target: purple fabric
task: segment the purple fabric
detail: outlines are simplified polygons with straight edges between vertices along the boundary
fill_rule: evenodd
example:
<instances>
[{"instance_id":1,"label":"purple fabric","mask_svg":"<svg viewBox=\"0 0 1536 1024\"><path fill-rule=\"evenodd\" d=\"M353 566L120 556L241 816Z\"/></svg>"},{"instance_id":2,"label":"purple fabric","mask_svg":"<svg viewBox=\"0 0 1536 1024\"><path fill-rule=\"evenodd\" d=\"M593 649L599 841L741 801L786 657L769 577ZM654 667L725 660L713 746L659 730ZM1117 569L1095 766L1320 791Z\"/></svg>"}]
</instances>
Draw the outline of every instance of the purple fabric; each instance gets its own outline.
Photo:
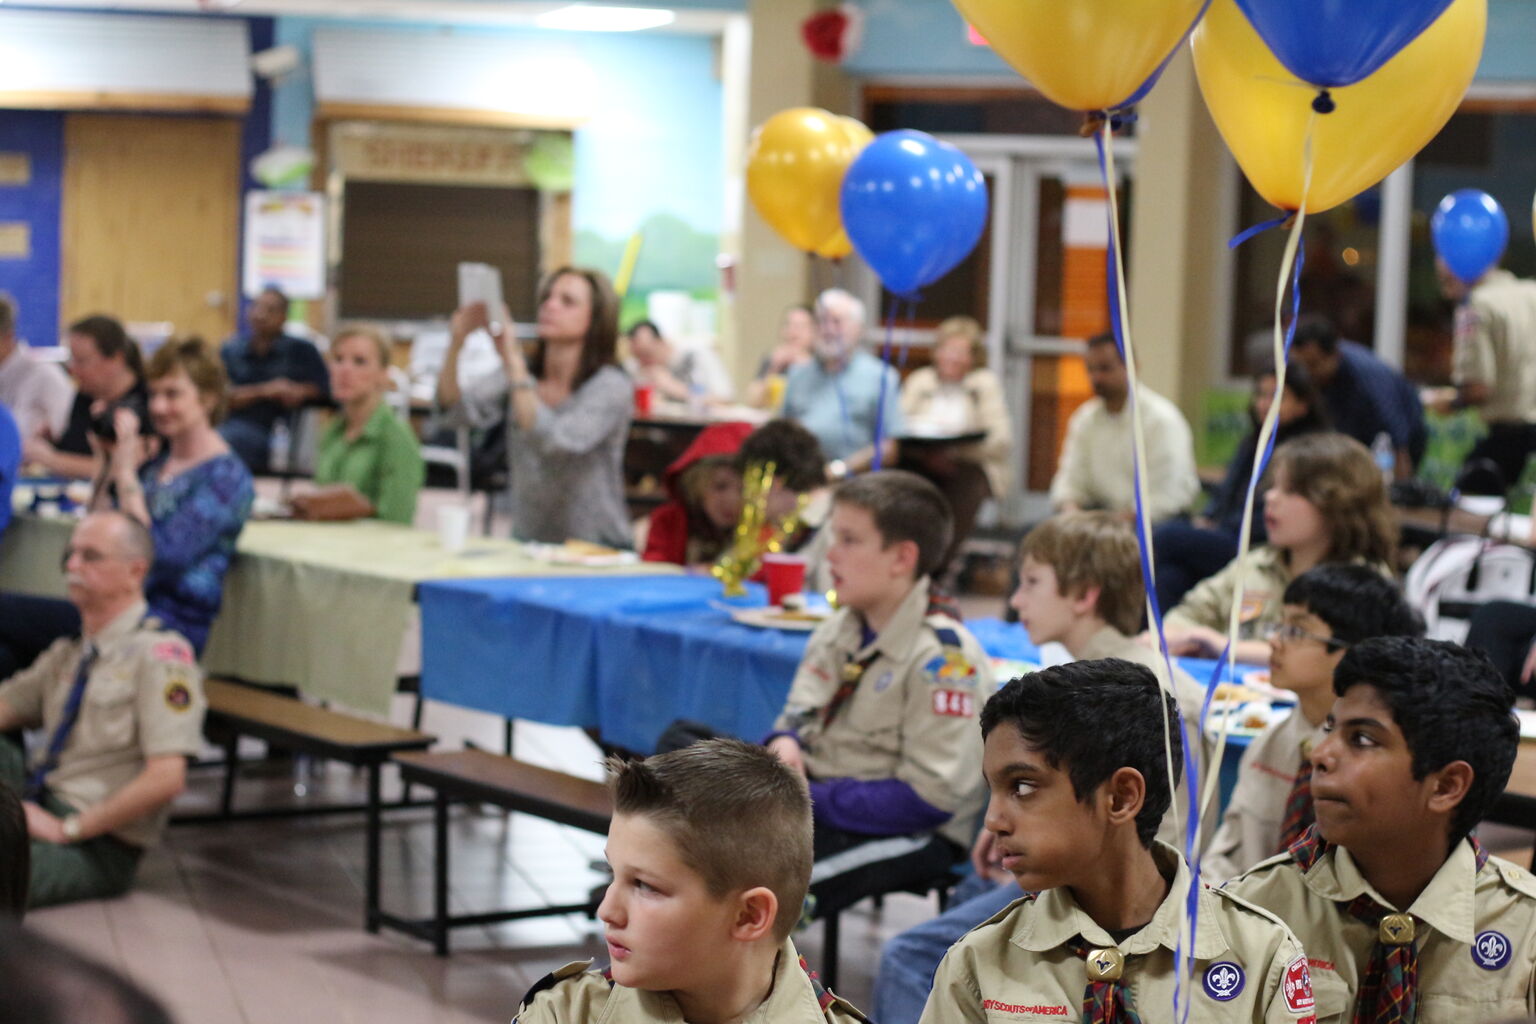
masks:
<instances>
[{"instance_id":1,"label":"purple fabric","mask_svg":"<svg viewBox=\"0 0 1536 1024\"><path fill-rule=\"evenodd\" d=\"M897 779L886 779L867 781L840 778L811 781L809 785L815 821L846 831L874 835L899 835L930 830L948 822L952 815L936 808L919 797L909 784Z\"/></svg>"}]
</instances>

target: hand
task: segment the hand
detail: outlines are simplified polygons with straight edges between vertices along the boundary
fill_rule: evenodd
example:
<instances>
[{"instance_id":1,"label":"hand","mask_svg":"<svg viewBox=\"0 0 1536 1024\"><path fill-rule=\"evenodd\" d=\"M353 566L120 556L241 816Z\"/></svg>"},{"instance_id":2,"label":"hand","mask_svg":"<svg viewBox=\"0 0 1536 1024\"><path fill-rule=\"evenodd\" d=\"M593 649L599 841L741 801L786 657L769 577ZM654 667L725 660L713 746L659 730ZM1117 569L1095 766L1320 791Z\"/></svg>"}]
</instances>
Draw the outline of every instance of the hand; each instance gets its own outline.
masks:
<instances>
[{"instance_id":1,"label":"hand","mask_svg":"<svg viewBox=\"0 0 1536 1024\"><path fill-rule=\"evenodd\" d=\"M979 876L1001 883L1012 879L1012 874L1001 867L1001 856L996 847L996 835L984 828L978 835L971 852L971 862L974 869Z\"/></svg>"},{"instance_id":2,"label":"hand","mask_svg":"<svg viewBox=\"0 0 1536 1024\"><path fill-rule=\"evenodd\" d=\"M1456 387L1435 387L1421 389L1421 402L1427 410L1442 415L1448 415L1453 412L1453 405L1457 395Z\"/></svg>"},{"instance_id":3,"label":"hand","mask_svg":"<svg viewBox=\"0 0 1536 1024\"><path fill-rule=\"evenodd\" d=\"M1195 626L1181 630L1165 630L1169 653L1176 657L1188 656L1212 658L1216 657L1226 645L1227 639L1225 634L1209 627ZM1156 647L1155 638L1145 633L1151 646Z\"/></svg>"},{"instance_id":4,"label":"hand","mask_svg":"<svg viewBox=\"0 0 1536 1024\"><path fill-rule=\"evenodd\" d=\"M308 397L308 390L305 385L285 378L272 379L268 384L269 397L273 400L286 407L292 409L304 404Z\"/></svg>"},{"instance_id":5,"label":"hand","mask_svg":"<svg viewBox=\"0 0 1536 1024\"><path fill-rule=\"evenodd\" d=\"M116 435L116 442L102 447L109 447L113 471L121 478L125 476L135 478L145 455L140 434L140 420L135 412L119 405L113 412L113 424Z\"/></svg>"},{"instance_id":6,"label":"hand","mask_svg":"<svg viewBox=\"0 0 1536 1024\"><path fill-rule=\"evenodd\" d=\"M55 844L67 844L68 840L63 831L62 820L33 802L28 801L23 803L23 807L27 822L29 836L34 839Z\"/></svg>"},{"instance_id":7,"label":"hand","mask_svg":"<svg viewBox=\"0 0 1536 1024\"><path fill-rule=\"evenodd\" d=\"M772 753L788 766L794 769L804 777L807 773L802 748L797 740L793 736L782 735L773 738L767 746L768 751Z\"/></svg>"},{"instance_id":8,"label":"hand","mask_svg":"<svg viewBox=\"0 0 1536 1024\"><path fill-rule=\"evenodd\" d=\"M490 317L484 302L473 302L465 305L456 310L451 319L451 327L453 343L462 344L464 339L476 330L489 330Z\"/></svg>"},{"instance_id":9,"label":"hand","mask_svg":"<svg viewBox=\"0 0 1536 1024\"><path fill-rule=\"evenodd\" d=\"M36 464L47 468L51 466L51 461L57 450L49 440L39 434L27 438L23 441L22 448L23 455L22 460L23 464Z\"/></svg>"}]
</instances>

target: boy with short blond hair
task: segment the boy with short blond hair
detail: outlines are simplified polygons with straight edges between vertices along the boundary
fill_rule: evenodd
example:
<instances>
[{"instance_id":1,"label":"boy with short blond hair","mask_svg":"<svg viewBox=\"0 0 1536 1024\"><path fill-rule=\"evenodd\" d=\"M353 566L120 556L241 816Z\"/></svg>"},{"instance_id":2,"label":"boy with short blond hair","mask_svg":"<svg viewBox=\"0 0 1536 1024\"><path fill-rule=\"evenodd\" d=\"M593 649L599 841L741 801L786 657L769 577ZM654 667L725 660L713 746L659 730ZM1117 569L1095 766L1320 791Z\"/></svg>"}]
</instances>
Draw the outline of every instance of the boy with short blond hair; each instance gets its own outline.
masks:
<instances>
[{"instance_id":1,"label":"boy with short blond hair","mask_svg":"<svg viewBox=\"0 0 1536 1024\"><path fill-rule=\"evenodd\" d=\"M1312 1023L1307 958L1290 930L1276 916L1204 885L1192 894L1192 873L1176 849L1153 838L1172 798L1165 758L1180 764L1181 743L1173 701L1148 669L1122 659L1107 659L1056 666L1013 680L989 700L982 713L985 777L990 793L984 824L995 837L1002 863L1027 894L963 938L942 960L923 1017L923 1024L1051 1019L1099 1024L1175 1020L1175 991L1182 975L1190 1022ZM1193 909L1199 926L1193 937L1181 930L1187 910ZM1180 948L1191 960L1182 965L1174 955Z\"/></svg>"},{"instance_id":2,"label":"boy with short blond hair","mask_svg":"<svg viewBox=\"0 0 1536 1024\"><path fill-rule=\"evenodd\" d=\"M1343 656L1333 676L1334 703L1326 719L1323 738L1310 753L1315 824L1287 850L1227 884L1226 889L1287 919L1306 947L1316 985L1318 1020L1329 1024L1446 1024L1525 1017L1536 1011L1536 884L1528 871L1487 853L1472 832L1504 790L1520 744L1511 691L1495 667L1481 655L1455 644L1406 636L1362 640Z\"/></svg>"},{"instance_id":3,"label":"boy with short blond hair","mask_svg":"<svg viewBox=\"0 0 1536 1024\"><path fill-rule=\"evenodd\" d=\"M637 762L608 761L615 810L605 853L615 876L598 910L612 962L606 970L592 972L590 960L566 966L541 980L526 996L515 1020L527 1024L594 1020L654 1022L687 1020L693 1024L767 1024L788 1021L846 1024L865 1020L857 1010L821 987L788 938L800 915L812 862L811 811L804 781L761 747L729 739L714 739Z\"/></svg>"},{"instance_id":4,"label":"boy with short blond hair","mask_svg":"<svg viewBox=\"0 0 1536 1024\"><path fill-rule=\"evenodd\" d=\"M1270 632L1270 685L1295 693L1299 704L1286 716L1266 727L1243 752L1234 791L1201 863L1203 878L1218 885L1288 848L1313 821L1309 751L1321 740L1323 723L1333 703L1333 673L1352 645L1375 636L1419 636L1422 625L1395 582L1364 565L1329 564L1312 569L1291 581L1284 593L1282 619Z\"/></svg>"},{"instance_id":5,"label":"boy with short blond hair","mask_svg":"<svg viewBox=\"0 0 1536 1024\"><path fill-rule=\"evenodd\" d=\"M814 913L828 914L869 895L936 878L965 854L981 802L978 778L981 750L974 731L979 705L993 689L992 665L980 645L953 615L935 603L929 577L941 565L952 533L949 506L937 488L916 474L892 469L856 477L834 493L826 558L841 607L813 633L767 746L808 778L815 819Z\"/></svg>"}]
</instances>

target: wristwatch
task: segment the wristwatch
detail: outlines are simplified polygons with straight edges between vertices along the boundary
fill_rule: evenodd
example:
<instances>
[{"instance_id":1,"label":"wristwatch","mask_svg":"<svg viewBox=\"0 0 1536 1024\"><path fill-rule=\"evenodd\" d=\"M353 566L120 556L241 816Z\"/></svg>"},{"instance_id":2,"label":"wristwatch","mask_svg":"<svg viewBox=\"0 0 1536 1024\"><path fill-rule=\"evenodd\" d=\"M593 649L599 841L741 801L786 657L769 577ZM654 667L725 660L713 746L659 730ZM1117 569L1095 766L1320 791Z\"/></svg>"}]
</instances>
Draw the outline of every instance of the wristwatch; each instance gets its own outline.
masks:
<instances>
[{"instance_id":1,"label":"wristwatch","mask_svg":"<svg viewBox=\"0 0 1536 1024\"><path fill-rule=\"evenodd\" d=\"M62 819L61 829L67 841L71 843L79 842L81 838L81 814L73 813Z\"/></svg>"}]
</instances>

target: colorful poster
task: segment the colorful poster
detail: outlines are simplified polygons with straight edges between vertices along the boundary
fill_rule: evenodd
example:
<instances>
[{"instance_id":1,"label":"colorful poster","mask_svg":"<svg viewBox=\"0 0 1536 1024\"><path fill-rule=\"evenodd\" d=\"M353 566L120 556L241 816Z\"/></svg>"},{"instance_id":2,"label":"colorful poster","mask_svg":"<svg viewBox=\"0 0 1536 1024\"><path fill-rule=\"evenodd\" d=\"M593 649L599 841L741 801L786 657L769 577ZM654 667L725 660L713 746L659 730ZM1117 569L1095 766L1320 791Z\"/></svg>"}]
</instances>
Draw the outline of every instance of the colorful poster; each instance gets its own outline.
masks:
<instances>
[{"instance_id":1,"label":"colorful poster","mask_svg":"<svg viewBox=\"0 0 1536 1024\"><path fill-rule=\"evenodd\" d=\"M324 198L320 193L253 191L246 195L243 265L243 292L247 298L254 297L267 287L278 287L292 300L316 300L324 297L326 290Z\"/></svg>"}]
</instances>

